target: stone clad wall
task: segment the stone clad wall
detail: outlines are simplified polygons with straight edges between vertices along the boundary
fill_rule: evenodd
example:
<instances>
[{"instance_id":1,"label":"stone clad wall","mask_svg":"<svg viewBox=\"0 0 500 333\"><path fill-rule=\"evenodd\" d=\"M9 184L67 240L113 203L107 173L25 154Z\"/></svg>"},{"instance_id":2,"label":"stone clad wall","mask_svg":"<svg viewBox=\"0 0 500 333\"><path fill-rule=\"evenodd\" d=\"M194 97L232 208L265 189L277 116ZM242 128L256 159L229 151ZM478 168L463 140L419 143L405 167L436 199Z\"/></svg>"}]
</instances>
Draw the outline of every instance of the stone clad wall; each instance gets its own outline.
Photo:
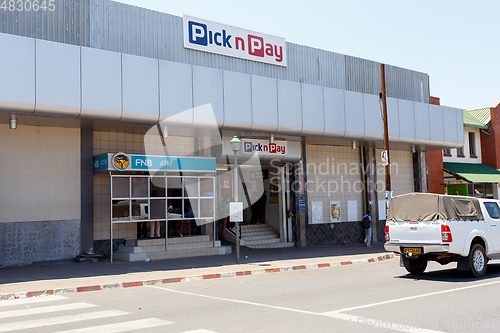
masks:
<instances>
[{"instance_id":1,"label":"stone clad wall","mask_svg":"<svg viewBox=\"0 0 500 333\"><path fill-rule=\"evenodd\" d=\"M41 261L68 259L73 258L80 253L80 220L67 220L65 221L53 221L0 223L1 249L0 265L7 266L14 266L25 265Z\"/></svg>"}]
</instances>

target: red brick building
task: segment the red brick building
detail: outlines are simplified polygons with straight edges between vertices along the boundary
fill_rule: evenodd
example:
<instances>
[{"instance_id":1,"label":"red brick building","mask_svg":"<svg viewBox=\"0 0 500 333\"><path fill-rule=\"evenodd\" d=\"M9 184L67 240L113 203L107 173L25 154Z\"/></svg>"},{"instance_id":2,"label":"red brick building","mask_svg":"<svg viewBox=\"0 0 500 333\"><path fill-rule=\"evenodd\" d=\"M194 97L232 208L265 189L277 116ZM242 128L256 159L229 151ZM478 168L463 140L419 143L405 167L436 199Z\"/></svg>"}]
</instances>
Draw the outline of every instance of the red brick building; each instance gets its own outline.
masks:
<instances>
[{"instance_id":1,"label":"red brick building","mask_svg":"<svg viewBox=\"0 0 500 333\"><path fill-rule=\"evenodd\" d=\"M464 146L460 148L437 150L428 151L427 156L429 175L429 193L440 193L459 194L480 197L495 198L499 197L498 185L500 181L500 136L500 102L497 106L471 110L464 110ZM430 103L439 105L439 98L431 97Z\"/></svg>"},{"instance_id":2,"label":"red brick building","mask_svg":"<svg viewBox=\"0 0 500 333\"><path fill-rule=\"evenodd\" d=\"M500 169L500 100L496 107L490 107L490 119L488 128L486 131L482 131L480 135L482 155L483 155L483 163L495 169Z\"/></svg>"},{"instance_id":3,"label":"red brick building","mask_svg":"<svg viewBox=\"0 0 500 333\"><path fill-rule=\"evenodd\" d=\"M443 151L439 149L440 150L431 150L427 152L428 176L429 188L429 192L432 193L442 194L446 192L444 184L443 163ZM440 105L440 99L436 97L431 96L430 101L431 104Z\"/></svg>"}]
</instances>

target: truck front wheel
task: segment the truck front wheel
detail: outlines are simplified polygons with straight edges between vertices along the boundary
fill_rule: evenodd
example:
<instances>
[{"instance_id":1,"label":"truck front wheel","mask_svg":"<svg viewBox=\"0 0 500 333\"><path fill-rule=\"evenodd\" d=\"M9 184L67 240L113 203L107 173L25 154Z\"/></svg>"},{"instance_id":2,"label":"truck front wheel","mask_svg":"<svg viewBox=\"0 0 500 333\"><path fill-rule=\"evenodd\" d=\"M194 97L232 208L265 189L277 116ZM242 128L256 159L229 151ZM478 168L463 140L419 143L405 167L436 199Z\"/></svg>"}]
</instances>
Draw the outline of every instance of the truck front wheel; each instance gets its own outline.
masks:
<instances>
[{"instance_id":1,"label":"truck front wheel","mask_svg":"<svg viewBox=\"0 0 500 333\"><path fill-rule=\"evenodd\" d=\"M422 274L425 270L427 266L427 259L424 257L420 257L416 259L409 260L409 266L405 267L408 272L412 274Z\"/></svg>"},{"instance_id":2,"label":"truck front wheel","mask_svg":"<svg viewBox=\"0 0 500 333\"><path fill-rule=\"evenodd\" d=\"M486 256L485 251L482 245L478 244L473 244L469 255L470 265L470 271L473 276L477 277L481 277L485 274L487 266L487 260Z\"/></svg>"}]
</instances>

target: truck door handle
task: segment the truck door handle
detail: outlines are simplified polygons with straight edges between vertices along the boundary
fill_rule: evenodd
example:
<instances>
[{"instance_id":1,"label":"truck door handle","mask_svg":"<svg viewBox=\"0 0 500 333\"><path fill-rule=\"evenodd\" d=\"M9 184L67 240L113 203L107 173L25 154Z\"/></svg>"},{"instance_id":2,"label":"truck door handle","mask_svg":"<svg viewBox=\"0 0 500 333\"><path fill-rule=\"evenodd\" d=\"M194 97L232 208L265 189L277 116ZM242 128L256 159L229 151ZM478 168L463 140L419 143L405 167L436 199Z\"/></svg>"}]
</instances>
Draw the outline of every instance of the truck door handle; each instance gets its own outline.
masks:
<instances>
[{"instance_id":1,"label":"truck door handle","mask_svg":"<svg viewBox=\"0 0 500 333\"><path fill-rule=\"evenodd\" d=\"M493 223L492 222L491 226L494 227L497 225Z\"/></svg>"}]
</instances>

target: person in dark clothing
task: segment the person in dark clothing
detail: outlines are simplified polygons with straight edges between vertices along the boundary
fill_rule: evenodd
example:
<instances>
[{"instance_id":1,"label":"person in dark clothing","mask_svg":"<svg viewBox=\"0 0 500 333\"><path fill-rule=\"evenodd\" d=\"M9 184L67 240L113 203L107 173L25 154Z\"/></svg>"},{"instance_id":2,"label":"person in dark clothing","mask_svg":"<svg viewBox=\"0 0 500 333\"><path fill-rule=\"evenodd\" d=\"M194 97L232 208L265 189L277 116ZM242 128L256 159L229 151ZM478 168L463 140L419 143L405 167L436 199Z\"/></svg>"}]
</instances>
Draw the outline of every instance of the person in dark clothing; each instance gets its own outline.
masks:
<instances>
[{"instance_id":1,"label":"person in dark clothing","mask_svg":"<svg viewBox=\"0 0 500 333\"><path fill-rule=\"evenodd\" d=\"M363 228L365 232L364 244L368 247L372 247L371 243L372 233L371 221L372 221L369 210L367 210L365 215L362 218L362 222Z\"/></svg>"},{"instance_id":2,"label":"person in dark clothing","mask_svg":"<svg viewBox=\"0 0 500 333\"><path fill-rule=\"evenodd\" d=\"M266 200L266 192L264 191L261 197L252 205L251 209L252 213L252 217L250 223L253 224L261 224L265 223L265 217L264 219Z\"/></svg>"}]
</instances>

